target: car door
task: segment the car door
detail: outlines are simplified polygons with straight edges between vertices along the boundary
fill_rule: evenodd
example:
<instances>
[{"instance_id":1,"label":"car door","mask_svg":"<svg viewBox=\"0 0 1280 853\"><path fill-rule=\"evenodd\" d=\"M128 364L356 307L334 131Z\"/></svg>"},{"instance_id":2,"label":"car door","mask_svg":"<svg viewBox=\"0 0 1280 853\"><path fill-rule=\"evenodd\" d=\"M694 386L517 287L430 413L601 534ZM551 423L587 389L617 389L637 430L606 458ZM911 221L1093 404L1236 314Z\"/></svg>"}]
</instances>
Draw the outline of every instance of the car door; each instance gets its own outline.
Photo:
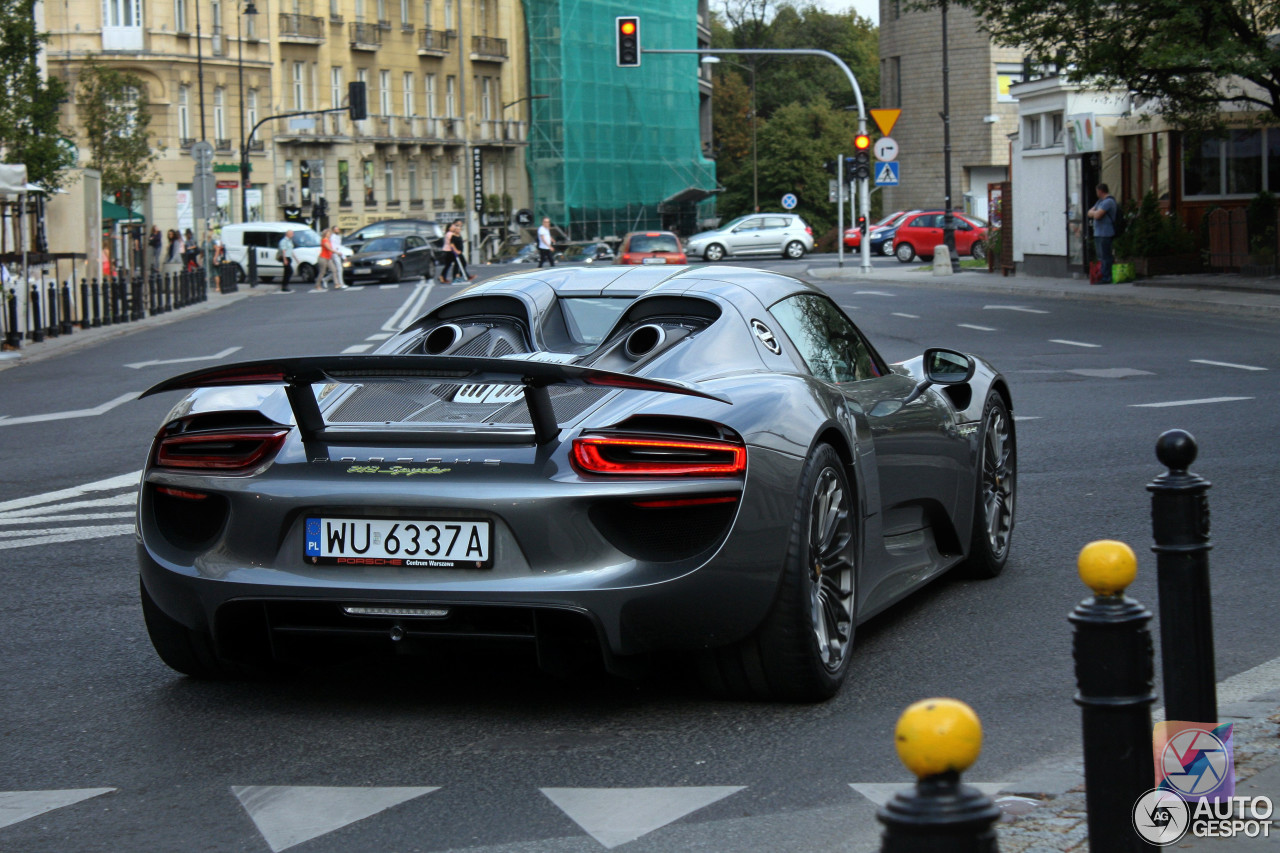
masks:
<instances>
[{"instance_id":1,"label":"car door","mask_svg":"<svg viewBox=\"0 0 1280 853\"><path fill-rule=\"evenodd\" d=\"M943 395L932 388L906 406L900 404L915 387L915 379L889 369L848 317L826 296L806 292L785 298L769 310L798 350L811 374L839 389L857 429L859 443L854 475L863 478L868 496L866 535L867 564L862 570L864 590L859 593L860 607L893 600L936 566L927 547L941 508L954 508L968 462L969 444L959 433L956 412Z\"/></svg>"},{"instance_id":2,"label":"car door","mask_svg":"<svg viewBox=\"0 0 1280 853\"><path fill-rule=\"evenodd\" d=\"M747 219L735 226L728 236L729 252L736 255L746 255L757 254L761 252L760 246L762 221L760 216Z\"/></svg>"},{"instance_id":3,"label":"car door","mask_svg":"<svg viewBox=\"0 0 1280 853\"><path fill-rule=\"evenodd\" d=\"M405 272L411 276L421 275L425 276L428 272L427 260L429 256L425 240L417 235L411 235L405 238Z\"/></svg>"},{"instance_id":4,"label":"car door","mask_svg":"<svg viewBox=\"0 0 1280 853\"><path fill-rule=\"evenodd\" d=\"M956 251L958 255L970 255L977 232L971 224L960 216L954 216L954 227Z\"/></svg>"},{"instance_id":5,"label":"car door","mask_svg":"<svg viewBox=\"0 0 1280 853\"><path fill-rule=\"evenodd\" d=\"M760 231L762 252L772 254L780 254L788 240L788 228L790 224L790 219L786 217L776 216L774 217L765 217Z\"/></svg>"}]
</instances>

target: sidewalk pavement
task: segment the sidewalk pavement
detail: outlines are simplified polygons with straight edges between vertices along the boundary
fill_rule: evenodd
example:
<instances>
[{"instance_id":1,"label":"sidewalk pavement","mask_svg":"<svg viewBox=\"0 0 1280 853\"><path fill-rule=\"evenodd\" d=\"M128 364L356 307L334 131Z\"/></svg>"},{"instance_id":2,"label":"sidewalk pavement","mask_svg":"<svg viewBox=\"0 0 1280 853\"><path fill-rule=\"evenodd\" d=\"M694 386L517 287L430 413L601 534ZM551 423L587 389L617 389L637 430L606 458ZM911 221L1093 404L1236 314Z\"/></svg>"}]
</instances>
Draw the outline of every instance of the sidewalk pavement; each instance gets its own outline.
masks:
<instances>
[{"instance_id":1,"label":"sidewalk pavement","mask_svg":"<svg viewBox=\"0 0 1280 853\"><path fill-rule=\"evenodd\" d=\"M1250 278L1233 274L1199 274L1153 277L1126 284L1092 285L1084 278L1047 277L1020 275L1004 276L982 270L964 270L951 275L934 276L927 266L913 264L874 268L865 276L859 267L860 259L855 257L840 268L826 263L809 267L805 277L823 284L831 283L915 285L961 288L1004 294L1064 298L1171 308L1257 315L1280 316L1280 277Z\"/></svg>"},{"instance_id":2,"label":"sidewalk pavement","mask_svg":"<svg viewBox=\"0 0 1280 853\"><path fill-rule=\"evenodd\" d=\"M130 334L144 329L179 321L207 313L251 296L263 296L279 292L279 285L260 285L255 289L242 284L235 293L224 294L211 289L205 301L139 320L93 328L81 329L77 323L72 333L49 337L39 343L24 339L20 349L0 351L0 371L65 353L76 351L105 340Z\"/></svg>"}]
</instances>

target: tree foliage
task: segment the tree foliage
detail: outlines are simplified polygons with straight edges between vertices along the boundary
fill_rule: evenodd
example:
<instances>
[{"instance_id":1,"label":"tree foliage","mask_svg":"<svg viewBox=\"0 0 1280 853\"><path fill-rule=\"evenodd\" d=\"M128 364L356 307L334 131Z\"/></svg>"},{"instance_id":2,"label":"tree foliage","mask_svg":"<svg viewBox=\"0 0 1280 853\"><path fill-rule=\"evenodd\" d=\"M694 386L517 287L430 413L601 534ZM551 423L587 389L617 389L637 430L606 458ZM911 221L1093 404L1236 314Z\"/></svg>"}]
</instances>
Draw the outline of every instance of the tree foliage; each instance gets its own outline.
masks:
<instances>
[{"instance_id":1,"label":"tree foliage","mask_svg":"<svg viewBox=\"0 0 1280 853\"><path fill-rule=\"evenodd\" d=\"M1154 108L1173 123L1183 127L1208 127L1219 123L1222 105L1268 114L1280 120L1280 3L1275 0L950 0L975 10L997 43L1023 48L1036 62L1054 63L1074 80L1089 80L1102 87L1127 89L1141 99L1154 101ZM936 8L945 0L916 0L915 7Z\"/></svg>"},{"instance_id":2,"label":"tree foliage","mask_svg":"<svg viewBox=\"0 0 1280 853\"><path fill-rule=\"evenodd\" d=\"M141 188L159 177L152 166L158 156L151 146L149 128L151 117L145 82L136 74L90 62L82 73L79 81L77 106L90 151L90 166L101 172L104 195L119 192L131 202L141 199Z\"/></svg>"},{"instance_id":3,"label":"tree foliage","mask_svg":"<svg viewBox=\"0 0 1280 853\"><path fill-rule=\"evenodd\" d=\"M713 127L717 177L726 190L717 201L717 211L723 220L752 211L751 102L750 86L754 69L760 207L776 210L781 194L795 191L801 200L799 211L818 230L834 224L835 207L826 201L828 176L821 164L841 154L852 154L852 138L856 130L855 100L846 76L830 60L819 57L739 55L725 54L717 66L713 104ZM824 11L809 3L797 6L786 0L723 0L712 20L712 48L820 49L841 57L857 78L867 109L879 104L878 27L851 10L840 15ZM801 136L788 140L785 133L798 132Z\"/></svg>"},{"instance_id":4,"label":"tree foliage","mask_svg":"<svg viewBox=\"0 0 1280 853\"><path fill-rule=\"evenodd\" d=\"M69 177L65 170L75 165L73 149L66 145L59 125L60 107L66 96L65 86L58 77L44 79L35 59L49 35L36 31L33 0L0 0L0 160L26 165L29 181L53 190L62 187Z\"/></svg>"}]
</instances>

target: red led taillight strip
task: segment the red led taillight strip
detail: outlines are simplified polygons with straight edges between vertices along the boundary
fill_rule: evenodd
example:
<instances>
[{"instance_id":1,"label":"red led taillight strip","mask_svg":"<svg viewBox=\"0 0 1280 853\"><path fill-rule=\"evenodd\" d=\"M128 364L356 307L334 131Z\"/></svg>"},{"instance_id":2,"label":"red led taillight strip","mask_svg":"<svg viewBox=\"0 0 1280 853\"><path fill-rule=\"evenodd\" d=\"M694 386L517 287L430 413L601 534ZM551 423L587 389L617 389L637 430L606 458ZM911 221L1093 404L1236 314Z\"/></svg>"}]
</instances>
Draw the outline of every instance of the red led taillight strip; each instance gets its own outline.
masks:
<instances>
[{"instance_id":1,"label":"red led taillight strip","mask_svg":"<svg viewBox=\"0 0 1280 853\"><path fill-rule=\"evenodd\" d=\"M586 436L573 440L572 458L578 469L586 473L621 476L739 476L746 470L746 448L739 444L717 441L620 437L612 436Z\"/></svg>"}]
</instances>

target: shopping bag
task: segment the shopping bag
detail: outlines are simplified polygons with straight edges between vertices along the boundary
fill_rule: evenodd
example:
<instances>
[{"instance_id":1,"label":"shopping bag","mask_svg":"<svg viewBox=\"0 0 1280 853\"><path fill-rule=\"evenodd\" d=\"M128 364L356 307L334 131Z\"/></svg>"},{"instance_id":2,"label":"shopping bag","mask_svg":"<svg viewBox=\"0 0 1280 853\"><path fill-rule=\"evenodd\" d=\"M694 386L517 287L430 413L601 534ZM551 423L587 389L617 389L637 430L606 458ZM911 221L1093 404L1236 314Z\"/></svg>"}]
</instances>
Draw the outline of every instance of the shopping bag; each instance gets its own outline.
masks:
<instances>
[{"instance_id":1,"label":"shopping bag","mask_svg":"<svg viewBox=\"0 0 1280 853\"><path fill-rule=\"evenodd\" d=\"M1090 263L1089 272L1089 280L1090 284L1096 284L1100 283L1101 275L1101 261L1094 261Z\"/></svg>"},{"instance_id":2,"label":"shopping bag","mask_svg":"<svg viewBox=\"0 0 1280 853\"><path fill-rule=\"evenodd\" d=\"M1112 268L1112 281L1115 283L1124 283L1133 281L1136 278L1133 263L1115 263Z\"/></svg>"}]
</instances>

